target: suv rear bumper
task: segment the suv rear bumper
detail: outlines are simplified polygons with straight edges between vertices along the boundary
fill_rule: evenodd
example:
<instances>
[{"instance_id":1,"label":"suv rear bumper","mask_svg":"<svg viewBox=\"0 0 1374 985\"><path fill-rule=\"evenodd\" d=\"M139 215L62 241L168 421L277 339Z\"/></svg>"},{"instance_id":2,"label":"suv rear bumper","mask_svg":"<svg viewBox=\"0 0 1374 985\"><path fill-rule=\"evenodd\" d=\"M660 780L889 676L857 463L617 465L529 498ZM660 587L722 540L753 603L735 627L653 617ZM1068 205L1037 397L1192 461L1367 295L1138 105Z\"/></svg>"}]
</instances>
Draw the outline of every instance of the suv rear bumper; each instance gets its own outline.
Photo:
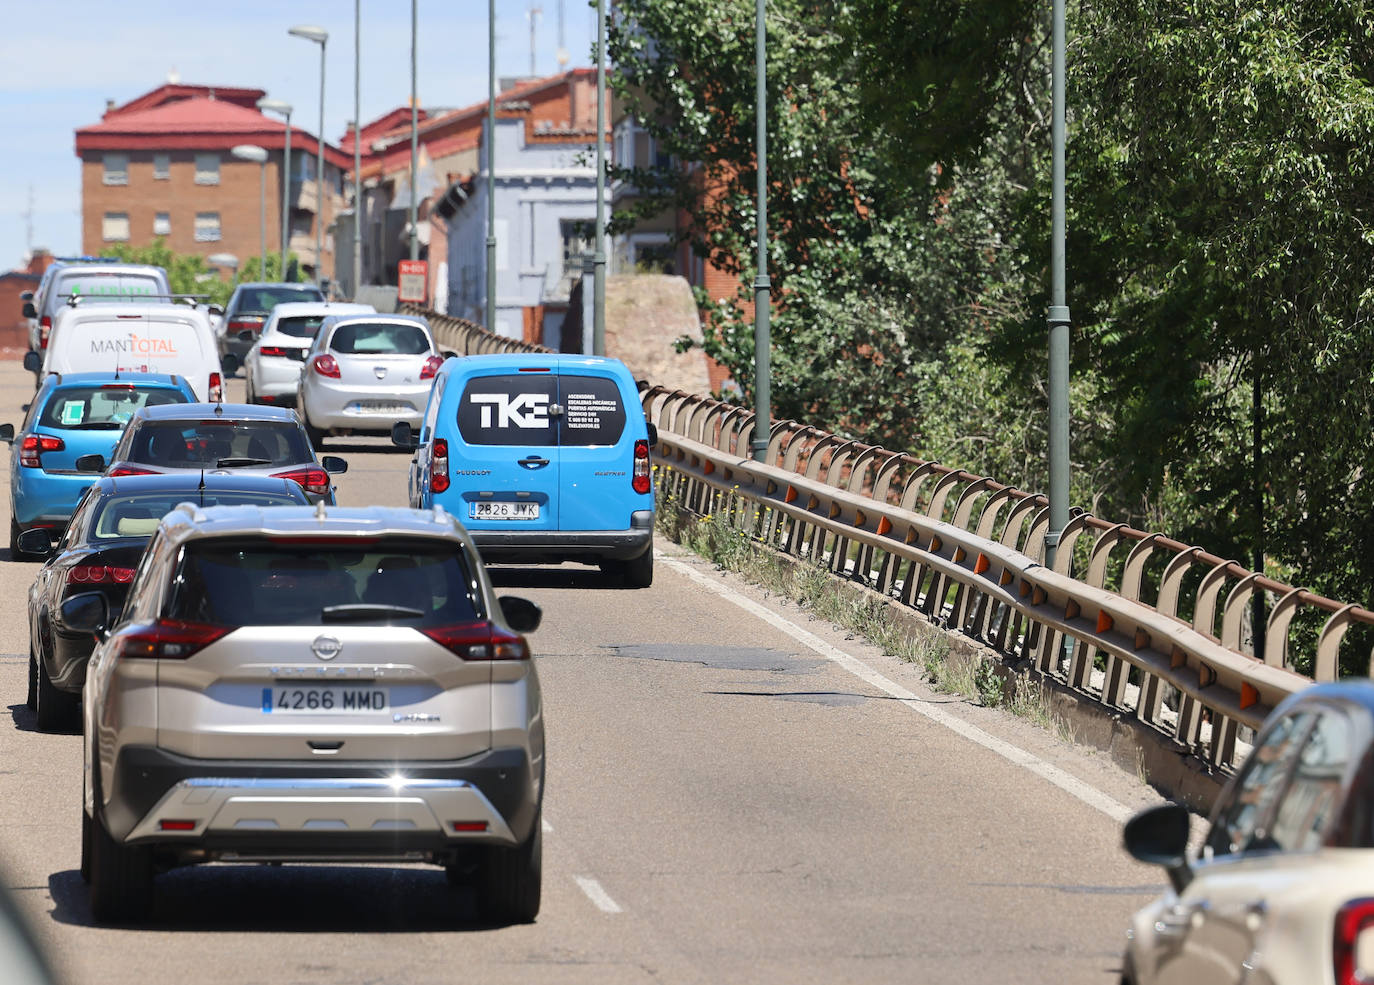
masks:
<instances>
[{"instance_id":1,"label":"suv rear bumper","mask_svg":"<svg viewBox=\"0 0 1374 985\"><path fill-rule=\"evenodd\" d=\"M389 859L450 854L465 844L514 844L528 839L537 815L543 777L535 777L527 753L521 748L495 749L463 760L388 764L328 761L246 761L193 759L144 745L121 749L113 774L113 791L102 812L106 827L117 840L233 855L237 857L310 858L339 857ZM163 820L195 822L189 831L162 831ZM454 822L472 826L485 823L485 829L457 831Z\"/></svg>"},{"instance_id":2,"label":"suv rear bumper","mask_svg":"<svg viewBox=\"0 0 1374 985\"><path fill-rule=\"evenodd\" d=\"M548 563L575 561L590 563L634 560L652 549L654 516L653 511L643 510L632 514L632 526L629 530L597 531L520 530L466 527L485 562Z\"/></svg>"}]
</instances>

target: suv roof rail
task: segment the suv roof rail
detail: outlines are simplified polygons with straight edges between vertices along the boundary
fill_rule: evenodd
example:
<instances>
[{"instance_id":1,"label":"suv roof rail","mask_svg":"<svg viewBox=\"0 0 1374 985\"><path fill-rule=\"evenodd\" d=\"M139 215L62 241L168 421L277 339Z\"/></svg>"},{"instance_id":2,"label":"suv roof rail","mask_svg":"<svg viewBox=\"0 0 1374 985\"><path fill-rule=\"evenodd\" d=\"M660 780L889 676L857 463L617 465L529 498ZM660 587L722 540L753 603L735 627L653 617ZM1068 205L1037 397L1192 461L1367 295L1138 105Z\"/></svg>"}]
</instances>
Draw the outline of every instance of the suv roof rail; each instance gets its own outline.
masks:
<instances>
[{"instance_id":1,"label":"suv roof rail","mask_svg":"<svg viewBox=\"0 0 1374 985\"><path fill-rule=\"evenodd\" d=\"M63 256L53 257L54 261L69 263L123 263L133 265L147 266L136 261L123 260L117 257L93 256L84 255L80 256Z\"/></svg>"},{"instance_id":2,"label":"suv roof rail","mask_svg":"<svg viewBox=\"0 0 1374 985\"><path fill-rule=\"evenodd\" d=\"M127 303L141 299L170 299L174 301L193 301L192 307L198 306L198 302L210 298L209 294L177 294L149 293L127 294L105 294L97 292L88 294L61 293L56 296L67 299L67 304L74 307L84 301L96 302L111 298L119 299L117 303Z\"/></svg>"}]
</instances>

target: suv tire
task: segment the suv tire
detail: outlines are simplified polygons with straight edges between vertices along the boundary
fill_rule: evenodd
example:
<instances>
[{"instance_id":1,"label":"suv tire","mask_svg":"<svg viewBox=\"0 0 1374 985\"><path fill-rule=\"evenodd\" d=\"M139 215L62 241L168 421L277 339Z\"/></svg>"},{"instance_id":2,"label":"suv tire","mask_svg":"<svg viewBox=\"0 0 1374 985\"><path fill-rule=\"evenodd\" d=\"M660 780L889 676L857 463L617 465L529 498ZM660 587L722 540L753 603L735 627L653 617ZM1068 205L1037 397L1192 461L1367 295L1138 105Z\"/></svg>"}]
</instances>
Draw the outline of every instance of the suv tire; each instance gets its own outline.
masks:
<instances>
[{"instance_id":1,"label":"suv tire","mask_svg":"<svg viewBox=\"0 0 1374 985\"><path fill-rule=\"evenodd\" d=\"M479 863L477 877L477 907L481 916L503 923L533 923L540 909L542 882L542 812L535 816L531 836L522 844L511 848L495 846L486 849Z\"/></svg>"},{"instance_id":2,"label":"suv tire","mask_svg":"<svg viewBox=\"0 0 1374 985\"><path fill-rule=\"evenodd\" d=\"M100 923L136 922L145 919L151 909L153 898L153 872L150 851L145 847L130 847L117 843L98 818L91 818L89 843L90 903L93 917Z\"/></svg>"},{"instance_id":3,"label":"suv tire","mask_svg":"<svg viewBox=\"0 0 1374 985\"><path fill-rule=\"evenodd\" d=\"M41 732L63 732L73 730L79 719L80 697L57 689L50 679L43 660L40 655L36 659L36 671L35 708L37 729Z\"/></svg>"}]
</instances>

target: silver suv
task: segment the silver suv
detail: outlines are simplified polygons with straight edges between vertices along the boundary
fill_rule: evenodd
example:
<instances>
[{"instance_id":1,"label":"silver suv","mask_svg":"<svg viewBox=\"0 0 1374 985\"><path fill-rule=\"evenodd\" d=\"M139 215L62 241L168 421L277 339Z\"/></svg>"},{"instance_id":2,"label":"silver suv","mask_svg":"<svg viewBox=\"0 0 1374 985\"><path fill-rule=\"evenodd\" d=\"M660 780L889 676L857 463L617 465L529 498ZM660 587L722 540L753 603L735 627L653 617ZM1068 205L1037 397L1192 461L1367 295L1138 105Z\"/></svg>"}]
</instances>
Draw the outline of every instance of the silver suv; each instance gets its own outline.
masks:
<instances>
[{"instance_id":1,"label":"silver suv","mask_svg":"<svg viewBox=\"0 0 1374 985\"><path fill-rule=\"evenodd\" d=\"M312 507L196 507L184 503L162 519L133 580L123 612L108 629L103 595L71 596L61 605L64 621L101 637L90 660L83 701L85 748L82 868L97 921L131 921L146 916L154 900L154 873L173 866L203 862L357 861L427 862L443 866L454 885L475 879L483 918L529 923L540 909L544 737L541 691L524 633L536 629L542 613L531 601L496 597L474 545L460 524L442 510Z\"/></svg>"}]
</instances>

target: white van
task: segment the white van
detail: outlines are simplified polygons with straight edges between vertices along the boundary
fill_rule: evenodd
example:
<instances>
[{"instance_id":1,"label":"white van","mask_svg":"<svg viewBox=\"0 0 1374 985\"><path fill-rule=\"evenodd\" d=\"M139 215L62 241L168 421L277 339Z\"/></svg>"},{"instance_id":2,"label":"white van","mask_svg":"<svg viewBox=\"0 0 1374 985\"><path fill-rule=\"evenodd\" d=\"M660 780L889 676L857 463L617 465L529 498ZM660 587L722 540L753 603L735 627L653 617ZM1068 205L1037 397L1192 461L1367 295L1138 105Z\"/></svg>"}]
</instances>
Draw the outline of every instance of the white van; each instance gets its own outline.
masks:
<instances>
[{"instance_id":1,"label":"white van","mask_svg":"<svg viewBox=\"0 0 1374 985\"><path fill-rule=\"evenodd\" d=\"M56 317L45 353L28 352L25 357L24 368L44 374L78 372L133 372L177 375L186 379L200 401L215 402L223 398L223 386L216 343L207 310L182 304L143 304L126 302L115 304L85 303L63 307Z\"/></svg>"}]
</instances>

